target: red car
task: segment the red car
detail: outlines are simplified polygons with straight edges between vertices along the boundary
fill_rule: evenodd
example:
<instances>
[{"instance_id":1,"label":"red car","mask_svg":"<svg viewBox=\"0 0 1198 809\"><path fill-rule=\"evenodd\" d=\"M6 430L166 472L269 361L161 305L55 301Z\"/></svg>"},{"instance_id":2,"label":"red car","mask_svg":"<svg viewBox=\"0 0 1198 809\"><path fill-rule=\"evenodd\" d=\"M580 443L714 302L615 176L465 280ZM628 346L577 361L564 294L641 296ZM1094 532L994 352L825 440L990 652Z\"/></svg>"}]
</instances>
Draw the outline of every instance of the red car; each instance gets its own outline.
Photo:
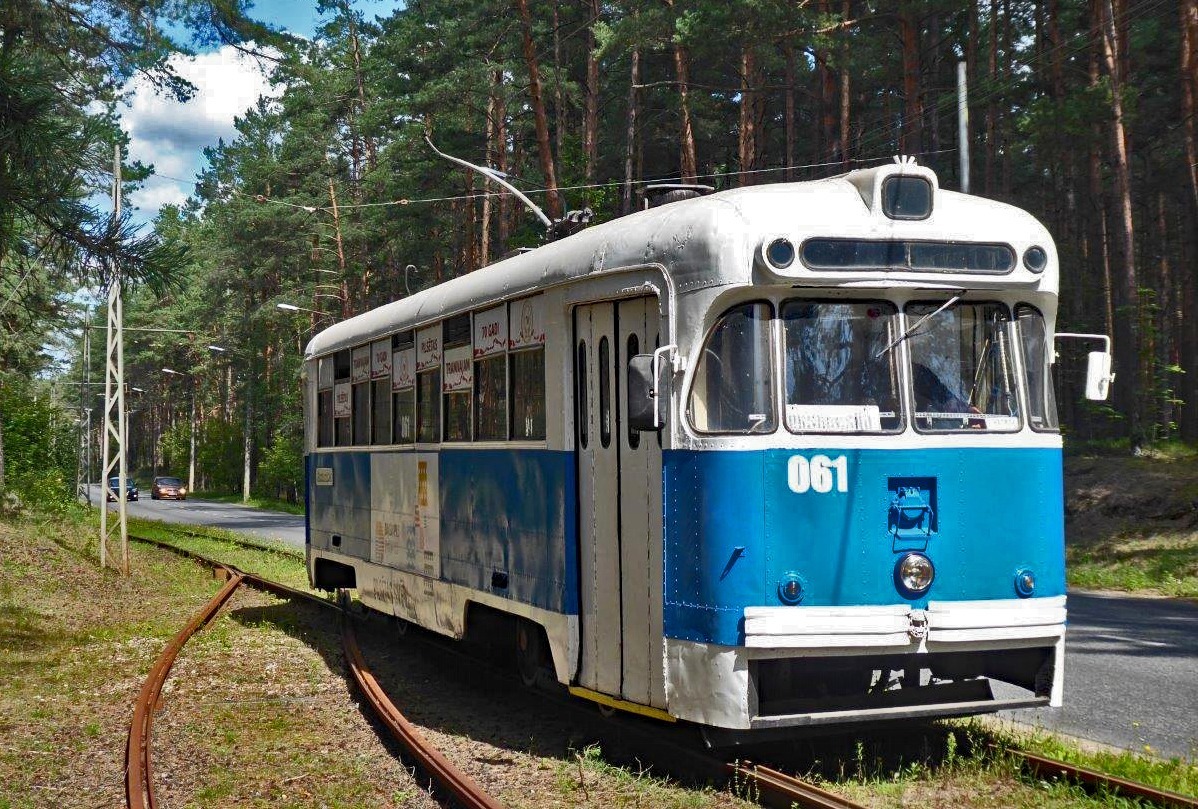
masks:
<instances>
[{"instance_id":1,"label":"red car","mask_svg":"<svg viewBox=\"0 0 1198 809\"><path fill-rule=\"evenodd\" d=\"M179 478L162 476L154 478L151 490L151 500L168 499L172 499L181 501L186 499L187 489Z\"/></svg>"}]
</instances>

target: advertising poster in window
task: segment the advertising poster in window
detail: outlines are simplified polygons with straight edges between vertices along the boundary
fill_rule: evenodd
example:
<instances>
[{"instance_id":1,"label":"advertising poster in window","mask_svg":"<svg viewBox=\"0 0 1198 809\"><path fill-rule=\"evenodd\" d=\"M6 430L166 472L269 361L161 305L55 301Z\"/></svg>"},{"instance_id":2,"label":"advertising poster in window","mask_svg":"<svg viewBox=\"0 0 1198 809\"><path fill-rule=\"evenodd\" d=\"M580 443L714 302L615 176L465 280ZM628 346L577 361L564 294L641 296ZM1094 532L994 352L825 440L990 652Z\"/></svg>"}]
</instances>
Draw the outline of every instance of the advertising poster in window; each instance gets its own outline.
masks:
<instances>
[{"instance_id":1,"label":"advertising poster in window","mask_svg":"<svg viewBox=\"0 0 1198 809\"><path fill-rule=\"evenodd\" d=\"M363 346L352 350L352 362L351 381L354 383L366 382L370 377L370 358L371 352L369 346Z\"/></svg>"},{"instance_id":2,"label":"advertising poster in window","mask_svg":"<svg viewBox=\"0 0 1198 809\"><path fill-rule=\"evenodd\" d=\"M510 334L508 344L510 349L516 349L544 345L546 339L543 296L539 295L510 303L511 311Z\"/></svg>"},{"instance_id":3,"label":"advertising poster in window","mask_svg":"<svg viewBox=\"0 0 1198 809\"><path fill-rule=\"evenodd\" d=\"M395 392L413 387L415 383L415 348L406 348L393 352L392 361L392 391Z\"/></svg>"},{"instance_id":4,"label":"advertising poster in window","mask_svg":"<svg viewBox=\"0 0 1198 809\"><path fill-rule=\"evenodd\" d=\"M390 339L373 343L371 347L371 380L386 379L392 375L392 356Z\"/></svg>"},{"instance_id":5,"label":"advertising poster in window","mask_svg":"<svg viewBox=\"0 0 1198 809\"><path fill-rule=\"evenodd\" d=\"M351 383L345 382L335 384L334 391L334 407L333 412L334 418L349 418L352 414L352 406Z\"/></svg>"},{"instance_id":6,"label":"advertising poster in window","mask_svg":"<svg viewBox=\"0 0 1198 809\"><path fill-rule=\"evenodd\" d=\"M508 338L508 329L507 308L505 304L474 315L473 358L480 358L503 352L507 348Z\"/></svg>"},{"instance_id":7,"label":"advertising poster in window","mask_svg":"<svg viewBox=\"0 0 1198 809\"><path fill-rule=\"evenodd\" d=\"M440 365L442 353L441 348L441 326L438 325L421 330L417 333L416 348L416 371L419 372L435 368Z\"/></svg>"},{"instance_id":8,"label":"advertising poster in window","mask_svg":"<svg viewBox=\"0 0 1198 809\"><path fill-rule=\"evenodd\" d=\"M334 387L334 363L332 357L325 357L318 360L318 390L328 390Z\"/></svg>"},{"instance_id":9,"label":"advertising poster in window","mask_svg":"<svg viewBox=\"0 0 1198 809\"><path fill-rule=\"evenodd\" d=\"M471 355L471 347L467 345L445 350L444 355L445 360L442 381L442 393L465 391L471 391L473 384L473 363Z\"/></svg>"}]
</instances>

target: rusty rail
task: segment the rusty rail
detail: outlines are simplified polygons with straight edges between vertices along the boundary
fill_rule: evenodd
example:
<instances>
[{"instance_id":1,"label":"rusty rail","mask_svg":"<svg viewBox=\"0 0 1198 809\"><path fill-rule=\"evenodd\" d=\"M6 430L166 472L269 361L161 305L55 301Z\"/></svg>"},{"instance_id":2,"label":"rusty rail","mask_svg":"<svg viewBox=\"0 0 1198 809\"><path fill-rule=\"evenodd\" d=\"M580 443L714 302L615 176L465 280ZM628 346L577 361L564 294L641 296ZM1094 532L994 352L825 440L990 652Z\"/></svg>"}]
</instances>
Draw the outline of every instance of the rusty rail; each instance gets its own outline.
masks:
<instances>
[{"instance_id":1,"label":"rusty rail","mask_svg":"<svg viewBox=\"0 0 1198 809\"><path fill-rule=\"evenodd\" d=\"M767 805L783 807L789 809L796 806L802 809L865 809L861 805L788 774L746 761L735 761L724 765L733 781L734 789L739 793L750 787L758 791L759 802Z\"/></svg>"},{"instance_id":2,"label":"rusty rail","mask_svg":"<svg viewBox=\"0 0 1198 809\"><path fill-rule=\"evenodd\" d=\"M151 744L154 709L171 668L186 641L215 616L218 611L243 581L242 575L222 565L214 565L215 569L223 569L231 574L224 586L166 646L154 664L136 700L126 748L126 802L129 809L154 809L156 805L153 788L151 750Z\"/></svg>"},{"instance_id":3,"label":"rusty rail","mask_svg":"<svg viewBox=\"0 0 1198 809\"><path fill-rule=\"evenodd\" d=\"M1008 747L1005 752L1020 760L1036 777L1062 777L1093 789L1104 789L1108 792L1142 800L1161 806L1183 809L1198 809L1198 798L1160 789L1025 751Z\"/></svg>"},{"instance_id":4,"label":"rusty rail","mask_svg":"<svg viewBox=\"0 0 1198 809\"><path fill-rule=\"evenodd\" d=\"M132 539L179 553L218 570L227 570L232 578L217 595L166 648L152 670L135 707L127 751L126 795L128 809L155 809L151 780L150 755L150 735L154 706L173 661L188 638L208 621L241 582L284 598L305 600L324 607L341 610L336 604L312 594L234 568L191 551L149 538L130 535ZM390 700L366 665L349 621L343 619L342 630L347 666L371 708L395 738L421 765L464 809L503 809L500 804L467 775L456 768L425 740Z\"/></svg>"}]
</instances>

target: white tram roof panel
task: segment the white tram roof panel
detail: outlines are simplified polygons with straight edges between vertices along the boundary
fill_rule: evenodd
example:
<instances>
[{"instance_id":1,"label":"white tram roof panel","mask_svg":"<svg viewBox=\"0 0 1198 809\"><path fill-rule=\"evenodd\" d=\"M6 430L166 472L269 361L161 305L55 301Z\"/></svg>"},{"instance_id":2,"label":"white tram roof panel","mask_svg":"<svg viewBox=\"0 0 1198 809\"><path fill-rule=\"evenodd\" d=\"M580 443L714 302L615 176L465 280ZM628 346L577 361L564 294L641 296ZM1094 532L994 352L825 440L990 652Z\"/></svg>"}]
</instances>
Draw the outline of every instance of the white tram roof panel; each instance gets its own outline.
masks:
<instances>
[{"instance_id":1,"label":"white tram roof panel","mask_svg":"<svg viewBox=\"0 0 1198 809\"><path fill-rule=\"evenodd\" d=\"M652 264L663 264L680 294L708 287L751 284L759 273L765 282L833 286L1015 286L1051 294L1057 291L1056 250L1045 227L1026 211L994 200L939 189L933 171L909 164L892 164L820 180L739 188L667 204L595 225L571 236L487 266L341 322L315 335L307 346L306 357L325 355L402 329L429 323L502 300L516 298L562 283L610 271ZM773 269L761 256L763 246L779 236L791 239L797 251L808 237L1007 244L1015 250L1016 269L1003 275L863 269L850 271L808 270L797 257L789 269ZM878 206L882 181L897 175L926 177L934 190L932 214L921 220L887 219ZM1033 244L1048 252L1048 267L1037 275L1026 270L1019 258Z\"/></svg>"}]
</instances>

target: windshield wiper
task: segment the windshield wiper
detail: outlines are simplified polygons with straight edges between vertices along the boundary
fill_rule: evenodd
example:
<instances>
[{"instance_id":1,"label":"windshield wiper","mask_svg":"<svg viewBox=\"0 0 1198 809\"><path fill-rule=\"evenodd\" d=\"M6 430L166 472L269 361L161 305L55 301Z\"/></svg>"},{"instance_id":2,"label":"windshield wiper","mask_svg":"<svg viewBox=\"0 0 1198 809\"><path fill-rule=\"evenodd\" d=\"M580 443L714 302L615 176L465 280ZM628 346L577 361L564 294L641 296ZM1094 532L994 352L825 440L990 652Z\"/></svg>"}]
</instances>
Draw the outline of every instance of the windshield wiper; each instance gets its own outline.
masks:
<instances>
[{"instance_id":1,"label":"windshield wiper","mask_svg":"<svg viewBox=\"0 0 1198 809\"><path fill-rule=\"evenodd\" d=\"M911 336L928 321L948 308L961 299L967 290L962 290L959 291L938 308L907 328L905 331L883 348L875 355L875 359L880 358L900 343L907 339Z\"/></svg>"}]
</instances>

